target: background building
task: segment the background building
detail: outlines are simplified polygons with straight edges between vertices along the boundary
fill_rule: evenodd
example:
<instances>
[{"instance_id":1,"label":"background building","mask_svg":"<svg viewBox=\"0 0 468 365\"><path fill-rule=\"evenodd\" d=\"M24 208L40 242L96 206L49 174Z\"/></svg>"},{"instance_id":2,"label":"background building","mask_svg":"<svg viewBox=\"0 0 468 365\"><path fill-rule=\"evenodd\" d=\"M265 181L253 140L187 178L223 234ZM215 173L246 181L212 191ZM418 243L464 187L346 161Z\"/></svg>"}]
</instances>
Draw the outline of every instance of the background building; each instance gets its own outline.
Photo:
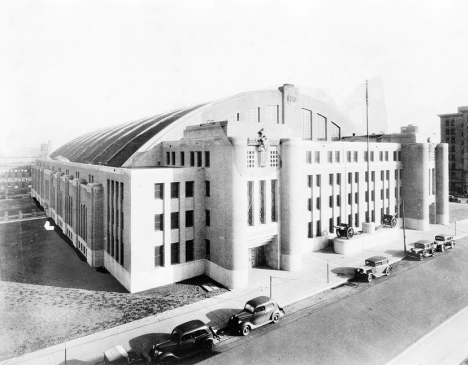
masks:
<instances>
[{"instance_id":1,"label":"background building","mask_svg":"<svg viewBox=\"0 0 468 365\"><path fill-rule=\"evenodd\" d=\"M264 265L277 269L294 271L300 269L302 254L326 247L337 223L346 222L359 229L367 219L380 224L381 214L399 211L402 199L408 202L406 209L407 227L425 229L430 221L448 224L447 145L427 143L371 143L369 156L366 143L341 141L341 135L354 133L354 125L336 109L303 93L292 85L285 85L277 89L244 93L218 101L178 110L84 135L63 146L50 155L50 159L39 159L34 170L33 194L92 266L104 266L132 293L205 273L228 288L239 288L248 284L249 268ZM367 172L367 157L371 166Z\"/></svg>"},{"instance_id":2,"label":"background building","mask_svg":"<svg viewBox=\"0 0 468 365\"><path fill-rule=\"evenodd\" d=\"M14 158L2 157L0 160L0 199L6 199L18 197L31 196L32 177L31 173L33 164L35 163L35 159L31 158Z\"/></svg>"},{"instance_id":3,"label":"background building","mask_svg":"<svg viewBox=\"0 0 468 365\"><path fill-rule=\"evenodd\" d=\"M468 106L458 107L458 113L444 114L439 115L440 119L441 137L441 141L449 144L449 188L452 193L466 193L468 190L468 162L465 158L465 155L468 151L467 146L468 144Z\"/></svg>"}]
</instances>

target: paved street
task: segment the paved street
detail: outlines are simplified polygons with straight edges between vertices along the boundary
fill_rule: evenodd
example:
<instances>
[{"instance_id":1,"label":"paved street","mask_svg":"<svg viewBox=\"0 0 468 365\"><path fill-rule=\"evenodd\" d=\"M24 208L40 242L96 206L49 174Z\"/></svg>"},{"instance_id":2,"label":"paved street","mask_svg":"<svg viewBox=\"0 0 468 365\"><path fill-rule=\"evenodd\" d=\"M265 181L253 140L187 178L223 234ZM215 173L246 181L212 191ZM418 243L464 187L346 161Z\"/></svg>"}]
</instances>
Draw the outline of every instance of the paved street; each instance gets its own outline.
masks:
<instances>
[{"instance_id":1,"label":"paved street","mask_svg":"<svg viewBox=\"0 0 468 365\"><path fill-rule=\"evenodd\" d=\"M419 339L468 305L468 272L467 268L468 256L467 238L460 240L455 250L437 254L436 258L429 258L421 263L414 261L398 270L390 278L381 278L372 285L362 284L367 287L356 294L352 292L328 306L310 311L305 315L300 315L292 321L286 320L278 325L271 325L262 329L248 341L241 340L239 345L223 352L223 345L218 349L219 353L204 359L200 357L192 359L190 363L217 364L270 364L275 363L290 364L383 364L390 361ZM443 348L436 346L430 349L429 358L436 359L440 352L444 352ZM452 342L458 340L453 338L443 342ZM439 363L427 361L418 363Z\"/></svg>"}]
</instances>

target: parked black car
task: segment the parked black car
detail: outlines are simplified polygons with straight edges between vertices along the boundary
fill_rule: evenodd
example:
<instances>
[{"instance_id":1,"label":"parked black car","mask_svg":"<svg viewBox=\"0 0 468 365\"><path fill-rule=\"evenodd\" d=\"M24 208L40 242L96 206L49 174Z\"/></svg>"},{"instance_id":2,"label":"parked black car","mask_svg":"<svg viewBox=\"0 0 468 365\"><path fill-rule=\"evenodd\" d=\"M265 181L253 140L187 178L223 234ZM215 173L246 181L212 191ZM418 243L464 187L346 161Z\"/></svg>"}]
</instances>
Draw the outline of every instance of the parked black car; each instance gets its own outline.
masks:
<instances>
[{"instance_id":1,"label":"parked black car","mask_svg":"<svg viewBox=\"0 0 468 365\"><path fill-rule=\"evenodd\" d=\"M437 250L443 252L444 252L446 248L452 248L452 250L455 246L455 240L452 235L446 234L440 234L435 236L434 246L435 245Z\"/></svg>"},{"instance_id":2,"label":"parked black car","mask_svg":"<svg viewBox=\"0 0 468 365\"><path fill-rule=\"evenodd\" d=\"M345 223L342 223L337 226L335 226L337 236L340 237L345 237L348 239L352 238L354 235L354 231L352 227Z\"/></svg>"},{"instance_id":3,"label":"parked black car","mask_svg":"<svg viewBox=\"0 0 468 365\"><path fill-rule=\"evenodd\" d=\"M153 346L152 353L153 363L161 363L175 361L201 351L211 351L220 338L213 329L200 320L191 320L180 325L174 328L172 332L169 340Z\"/></svg>"},{"instance_id":4,"label":"parked black car","mask_svg":"<svg viewBox=\"0 0 468 365\"><path fill-rule=\"evenodd\" d=\"M418 240L414 245L415 247L410 250L407 255L408 257L420 260L423 260L424 257L428 257L432 256L433 257L436 250L436 246L433 241L425 240Z\"/></svg>"},{"instance_id":5,"label":"parked black car","mask_svg":"<svg viewBox=\"0 0 468 365\"><path fill-rule=\"evenodd\" d=\"M103 361L99 364L110 365L126 365L130 364L135 365L143 365L150 364L151 360L148 354L142 353L138 353L134 351L126 351L123 346L117 345L110 349L105 351L104 354Z\"/></svg>"},{"instance_id":6,"label":"parked black car","mask_svg":"<svg viewBox=\"0 0 468 365\"><path fill-rule=\"evenodd\" d=\"M244 309L229 319L228 323L228 327L233 330L241 333L245 336L249 334L251 330L259 327L271 322L277 323L281 317L284 316L285 312L278 304L266 296L260 296L248 301L245 305Z\"/></svg>"}]
</instances>

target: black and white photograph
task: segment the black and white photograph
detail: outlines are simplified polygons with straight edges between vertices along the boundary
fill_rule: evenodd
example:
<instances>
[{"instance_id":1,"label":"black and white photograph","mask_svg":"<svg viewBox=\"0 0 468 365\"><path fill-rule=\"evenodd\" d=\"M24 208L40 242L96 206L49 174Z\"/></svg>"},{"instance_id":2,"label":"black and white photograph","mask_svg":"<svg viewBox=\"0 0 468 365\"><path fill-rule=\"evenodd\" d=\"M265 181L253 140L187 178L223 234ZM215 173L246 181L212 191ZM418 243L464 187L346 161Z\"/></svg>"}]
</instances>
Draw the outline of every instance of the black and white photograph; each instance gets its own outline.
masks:
<instances>
[{"instance_id":1,"label":"black and white photograph","mask_svg":"<svg viewBox=\"0 0 468 365\"><path fill-rule=\"evenodd\" d=\"M0 0L0 365L188 364L192 365L297 364L332 365L468 365L468 1L271 0Z\"/></svg>"}]
</instances>

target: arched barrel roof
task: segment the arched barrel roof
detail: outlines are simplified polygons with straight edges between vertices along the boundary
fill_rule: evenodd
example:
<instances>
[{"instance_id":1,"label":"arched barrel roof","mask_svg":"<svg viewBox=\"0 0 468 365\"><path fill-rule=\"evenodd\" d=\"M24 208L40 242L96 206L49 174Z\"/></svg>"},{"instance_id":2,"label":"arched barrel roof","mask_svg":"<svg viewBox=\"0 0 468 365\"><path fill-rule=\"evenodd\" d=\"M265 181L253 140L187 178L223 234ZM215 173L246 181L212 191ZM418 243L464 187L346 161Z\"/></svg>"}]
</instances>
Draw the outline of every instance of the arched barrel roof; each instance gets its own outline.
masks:
<instances>
[{"instance_id":1,"label":"arched barrel roof","mask_svg":"<svg viewBox=\"0 0 468 365\"><path fill-rule=\"evenodd\" d=\"M162 130L182 117L204 105L202 104L193 107L176 110L163 114L133 122L106 128L88 133L75 139L56 150L50 156L50 158L65 160L70 162L83 163L116 167L121 167L127 159L131 157L141 146Z\"/></svg>"}]
</instances>

